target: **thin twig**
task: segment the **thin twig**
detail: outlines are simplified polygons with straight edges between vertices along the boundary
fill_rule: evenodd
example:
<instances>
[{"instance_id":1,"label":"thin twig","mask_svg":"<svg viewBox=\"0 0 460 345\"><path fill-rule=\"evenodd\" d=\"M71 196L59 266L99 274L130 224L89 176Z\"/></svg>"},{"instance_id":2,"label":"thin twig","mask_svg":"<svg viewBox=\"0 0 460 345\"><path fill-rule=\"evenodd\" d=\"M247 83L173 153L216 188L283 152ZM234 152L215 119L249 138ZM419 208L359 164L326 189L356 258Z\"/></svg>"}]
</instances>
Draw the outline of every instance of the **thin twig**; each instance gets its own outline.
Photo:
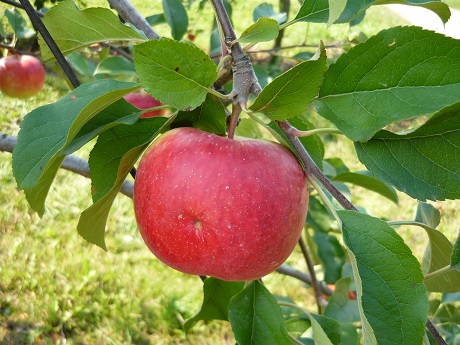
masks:
<instances>
[{"instance_id":1,"label":"thin twig","mask_svg":"<svg viewBox=\"0 0 460 345\"><path fill-rule=\"evenodd\" d=\"M276 268L276 272L295 278L309 285L312 285L312 280L309 274L305 273L286 264L282 264L277 270ZM327 296L331 296L333 292L324 282L322 282L318 284L321 291L321 292Z\"/></svg>"},{"instance_id":2,"label":"thin twig","mask_svg":"<svg viewBox=\"0 0 460 345\"><path fill-rule=\"evenodd\" d=\"M426 326L429 331L433 337L436 341L438 345L448 345L447 343L442 337L434 325L431 321L432 320L427 319L427 321Z\"/></svg>"},{"instance_id":3,"label":"thin twig","mask_svg":"<svg viewBox=\"0 0 460 345\"><path fill-rule=\"evenodd\" d=\"M133 62L133 58L132 55L123 50L122 48L115 46L112 44L105 42L101 42L100 45L104 47L108 47L109 49L114 51L125 58L131 62Z\"/></svg>"},{"instance_id":4,"label":"thin twig","mask_svg":"<svg viewBox=\"0 0 460 345\"><path fill-rule=\"evenodd\" d=\"M82 158L72 155L67 155L61 165L62 169L70 171L78 174L87 178L90 178L90 173L88 161ZM0 133L0 151L12 153L16 144L17 138L14 136L9 135ZM130 180L125 180L121 188L120 192L125 195L132 198L133 192L133 184Z\"/></svg>"},{"instance_id":5,"label":"thin twig","mask_svg":"<svg viewBox=\"0 0 460 345\"><path fill-rule=\"evenodd\" d=\"M340 192L324 174L319 168L313 160L300 141L296 136L292 134L291 130L291 126L288 121L277 121L277 123L280 128L294 147L300 159L304 165L307 174L309 174L317 178L318 180L329 192L339 203L344 209L349 210L358 211L354 205Z\"/></svg>"},{"instance_id":6,"label":"thin twig","mask_svg":"<svg viewBox=\"0 0 460 345\"><path fill-rule=\"evenodd\" d=\"M110 6L117 11L120 16L126 21L134 25L137 29L141 30L145 34L147 38L152 39L159 39L160 35L155 31L147 21L132 5L128 0L107 0Z\"/></svg>"},{"instance_id":7,"label":"thin twig","mask_svg":"<svg viewBox=\"0 0 460 345\"><path fill-rule=\"evenodd\" d=\"M301 43L303 44L292 45L288 46L274 47L270 49L252 50L247 51L247 53L270 53L282 50L286 50L298 48L318 48L318 45L313 44L309 44ZM326 48L340 48L346 45L342 42L336 42L338 43L333 43L325 45L323 46Z\"/></svg>"},{"instance_id":8,"label":"thin twig","mask_svg":"<svg viewBox=\"0 0 460 345\"><path fill-rule=\"evenodd\" d=\"M32 23L36 29L41 35L43 39L53 54L56 60L75 89L80 85L80 82L54 40L45 26L37 13L28 0L20 0L21 4L28 15Z\"/></svg>"},{"instance_id":9,"label":"thin twig","mask_svg":"<svg viewBox=\"0 0 460 345\"><path fill-rule=\"evenodd\" d=\"M298 242L307 265L308 270L310 274L311 280L312 281L311 285L314 291L318 310L318 314L322 314L322 307L326 305L326 302L323 297L316 275L314 268L313 262L310 255L307 247L302 237L300 237Z\"/></svg>"}]
</instances>

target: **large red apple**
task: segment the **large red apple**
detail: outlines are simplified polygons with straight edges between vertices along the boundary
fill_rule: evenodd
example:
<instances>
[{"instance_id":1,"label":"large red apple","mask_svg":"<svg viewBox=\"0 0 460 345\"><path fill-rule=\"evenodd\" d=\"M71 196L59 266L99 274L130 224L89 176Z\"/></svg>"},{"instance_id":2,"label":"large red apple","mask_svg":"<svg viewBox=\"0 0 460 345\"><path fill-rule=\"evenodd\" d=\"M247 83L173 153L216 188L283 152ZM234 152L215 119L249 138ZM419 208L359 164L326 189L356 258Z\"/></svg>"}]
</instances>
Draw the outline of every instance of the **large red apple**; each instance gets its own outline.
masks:
<instances>
[{"instance_id":1,"label":"large red apple","mask_svg":"<svg viewBox=\"0 0 460 345\"><path fill-rule=\"evenodd\" d=\"M43 86L45 81L45 71L41 62L35 57L28 55L12 55L0 59L0 90L7 96L18 98L29 98L39 93Z\"/></svg>"},{"instance_id":2,"label":"large red apple","mask_svg":"<svg viewBox=\"0 0 460 345\"><path fill-rule=\"evenodd\" d=\"M136 107L142 110L151 108L163 105L161 102L154 98L150 94L144 93L130 93L123 98L127 101ZM163 109L146 112L141 115L140 118L147 118L157 116L161 116L163 113Z\"/></svg>"},{"instance_id":3,"label":"large red apple","mask_svg":"<svg viewBox=\"0 0 460 345\"><path fill-rule=\"evenodd\" d=\"M140 233L149 248L158 258L171 267L189 274L208 275L225 280L244 281L257 279L273 271L285 261L296 245L305 221L308 205L308 189L304 173L296 158L284 147L276 143L245 138L230 139L191 128L178 128L168 132L155 141L142 158L137 171L134 187L134 207Z\"/></svg>"}]
</instances>

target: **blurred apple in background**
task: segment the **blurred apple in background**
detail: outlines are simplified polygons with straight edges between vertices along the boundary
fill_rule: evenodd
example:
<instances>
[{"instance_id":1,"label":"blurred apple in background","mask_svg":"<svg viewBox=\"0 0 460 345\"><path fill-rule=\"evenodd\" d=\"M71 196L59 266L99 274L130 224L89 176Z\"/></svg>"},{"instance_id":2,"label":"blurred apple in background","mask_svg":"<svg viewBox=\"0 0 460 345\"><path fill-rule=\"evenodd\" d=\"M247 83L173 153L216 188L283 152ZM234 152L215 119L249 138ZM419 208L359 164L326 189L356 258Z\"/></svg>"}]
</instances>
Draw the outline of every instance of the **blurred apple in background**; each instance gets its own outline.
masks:
<instances>
[{"instance_id":1,"label":"blurred apple in background","mask_svg":"<svg viewBox=\"0 0 460 345\"><path fill-rule=\"evenodd\" d=\"M0 59L0 89L2 93L10 97L19 98L29 98L39 93L44 85L45 79L45 70L41 62L33 56L29 55L11 55Z\"/></svg>"},{"instance_id":2,"label":"blurred apple in background","mask_svg":"<svg viewBox=\"0 0 460 345\"><path fill-rule=\"evenodd\" d=\"M144 92L138 92L128 94L123 98L127 101L136 107L142 110L151 108L163 105L163 104L149 94ZM164 116L164 109L158 109L160 110L149 111L142 114L139 118L147 118L157 116Z\"/></svg>"}]
</instances>

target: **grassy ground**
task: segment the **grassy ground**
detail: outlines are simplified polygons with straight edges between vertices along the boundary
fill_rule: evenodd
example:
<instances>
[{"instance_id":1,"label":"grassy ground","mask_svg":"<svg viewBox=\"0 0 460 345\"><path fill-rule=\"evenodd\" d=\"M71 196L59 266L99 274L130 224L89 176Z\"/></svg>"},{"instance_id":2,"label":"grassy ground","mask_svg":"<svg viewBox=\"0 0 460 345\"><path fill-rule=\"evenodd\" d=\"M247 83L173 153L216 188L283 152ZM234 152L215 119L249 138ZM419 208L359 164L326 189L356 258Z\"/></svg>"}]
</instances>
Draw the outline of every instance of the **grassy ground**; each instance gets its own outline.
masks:
<instances>
[{"instance_id":1,"label":"grassy ground","mask_svg":"<svg viewBox=\"0 0 460 345\"><path fill-rule=\"evenodd\" d=\"M450 6L451 7L452 7L456 9L460 9L460 0L446 0L442 1L444 2Z\"/></svg>"},{"instance_id":2,"label":"grassy ground","mask_svg":"<svg viewBox=\"0 0 460 345\"><path fill-rule=\"evenodd\" d=\"M131 200L121 195L117 198L109 220L107 239L109 252L105 252L83 241L75 230L80 212L90 205L90 185L87 179L61 170L48 198L46 214L41 219L29 209L23 194L17 190L11 171L11 154L0 153L0 295L0 344L224 344L234 344L229 324L217 322L206 325L201 322L187 337L182 330L182 320L194 314L201 302L201 282L199 278L182 274L166 267L151 255L142 242L135 225ZM317 43L322 38L326 43L340 40L350 33L364 31L368 36L383 28L404 23L402 19L390 15L383 9L372 9L363 23L351 30L342 25L325 31L324 26L303 24L288 30L286 45L305 41ZM16 135L21 120L25 114L36 107L56 100L65 92L65 88L50 77L41 95L31 100L21 101L1 97L0 131ZM401 194L401 205L393 205L378 196L365 194L353 188L355 204L366 207L373 215L395 219L412 219L416 203ZM296 281L274 273L264 280L272 292L288 296L307 306L312 302L311 292ZM339 137L327 142L327 157L339 156L355 169L361 168L349 141ZM444 215L441 229L452 240L460 226L455 202L438 204ZM401 229L402 234L420 258L426 243L426 236L413 229ZM192 29L198 32L198 44L206 47L210 22L198 18L197 11L192 11ZM238 1L234 8L234 18L240 18L239 13L250 13L254 2ZM289 260L292 265L306 269L296 252ZM250 15L244 15L237 25L239 32L250 22ZM145 1L140 10L146 15L160 12L148 9ZM159 30L164 35L169 30L162 26ZM84 158L87 154L87 150L80 153Z\"/></svg>"}]
</instances>

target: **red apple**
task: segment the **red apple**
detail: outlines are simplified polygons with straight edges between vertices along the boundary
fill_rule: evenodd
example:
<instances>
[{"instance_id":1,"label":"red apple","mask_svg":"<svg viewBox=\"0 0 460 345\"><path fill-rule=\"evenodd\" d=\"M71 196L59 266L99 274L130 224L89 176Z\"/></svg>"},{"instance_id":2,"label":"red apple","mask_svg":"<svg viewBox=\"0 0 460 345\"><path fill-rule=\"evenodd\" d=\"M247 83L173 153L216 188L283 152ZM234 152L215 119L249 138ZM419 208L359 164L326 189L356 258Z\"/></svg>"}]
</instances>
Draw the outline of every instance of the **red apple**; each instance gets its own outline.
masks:
<instances>
[{"instance_id":1,"label":"red apple","mask_svg":"<svg viewBox=\"0 0 460 345\"><path fill-rule=\"evenodd\" d=\"M189 40L193 42L194 40L195 42L196 35L194 34L188 34L187 37Z\"/></svg>"},{"instance_id":2,"label":"red apple","mask_svg":"<svg viewBox=\"0 0 460 345\"><path fill-rule=\"evenodd\" d=\"M142 110L160 106L163 104L149 94L145 93L130 93L123 98L127 101L136 107ZM163 110L161 108L160 110L156 110L143 113L139 118L147 118L156 116L160 116L163 114Z\"/></svg>"},{"instance_id":3,"label":"red apple","mask_svg":"<svg viewBox=\"0 0 460 345\"><path fill-rule=\"evenodd\" d=\"M29 98L39 93L43 86L45 81L45 71L41 62L35 57L28 55L12 55L0 59L0 90L7 96L19 98Z\"/></svg>"},{"instance_id":4,"label":"red apple","mask_svg":"<svg viewBox=\"0 0 460 345\"><path fill-rule=\"evenodd\" d=\"M257 279L273 271L285 261L295 247L305 222L308 206L308 190L304 172L294 156L284 147L276 143L245 138L230 139L191 128L176 128L164 134L152 144L141 160L137 172L134 187L134 206L137 223L141 234L148 247L161 261L178 270L190 274L211 276L229 281L244 281Z\"/></svg>"}]
</instances>

